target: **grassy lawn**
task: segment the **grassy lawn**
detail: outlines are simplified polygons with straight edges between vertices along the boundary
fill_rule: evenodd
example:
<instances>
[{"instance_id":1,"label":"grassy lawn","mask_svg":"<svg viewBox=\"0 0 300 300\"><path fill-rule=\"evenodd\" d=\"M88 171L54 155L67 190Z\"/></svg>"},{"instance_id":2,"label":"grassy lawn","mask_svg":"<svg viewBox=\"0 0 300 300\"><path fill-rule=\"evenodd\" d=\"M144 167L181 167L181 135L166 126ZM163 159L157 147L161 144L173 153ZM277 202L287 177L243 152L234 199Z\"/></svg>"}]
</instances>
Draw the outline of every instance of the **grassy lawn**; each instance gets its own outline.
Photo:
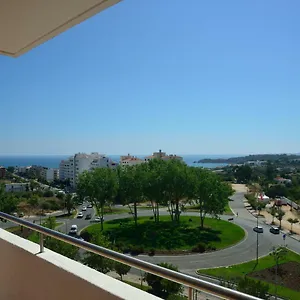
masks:
<instances>
[{"instance_id":1,"label":"grassy lawn","mask_svg":"<svg viewBox=\"0 0 300 300\"><path fill-rule=\"evenodd\" d=\"M188 206L186 207L186 211L197 212L199 211L199 205L194 205L192 206ZM233 215L233 214L229 206L229 202L228 202L225 207L225 209L223 215Z\"/></svg>"},{"instance_id":2,"label":"grassy lawn","mask_svg":"<svg viewBox=\"0 0 300 300\"><path fill-rule=\"evenodd\" d=\"M130 285L134 287L142 290L147 292L151 289L150 287L145 285L145 283L143 283L142 287L140 283L138 283L126 280L123 280L123 282Z\"/></svg>"},{"instance_id":3,"label":"grassy lawn","mask_svg":"<svg viewBox=\"0 0 300 300\"><path fill-rule=\"evenodd\" d=\"M249 262L237 265L226 267L217 268L209 269L200 269L196 272L199 274L203 274L225 279L236 278L241 278L246 275L252 272L255 266L256 262L255 260ZM277 292L279 296L292 300L296 300L300 299L300 293L296 291L284 287L279 284L277 288ZM273 258L269 256L266 256L259 259L259 262L254 271L259 271L267 268L274 267L275 263ZM285 260L281 262L283 263L292 261L300 263L300 255L297 254L289 250ZM275 289L274 285L269 283L270 287L270 292L274 293Z\"/></svg>"},{"instance_id":4,"label":"grassy lawn","mask_svg":"<svg viewBox=\"0 0 300 300\"><path fill-rule=\"evenodd\" d=\"M179 225L172 222L169 216L161 216L158 224L148 217L142 217L138 218L138 227L135 226L132 218L120 219L108 221L104 223L104 235L108 236L112 241L115 240L116 244L121 244L122 248L132 246L137 246L147 250L153 249L160 250L188 250L192 250L197 244L201 243L208 244L216 249L221 249L235 244L244 238L245 232L241 227L226 221L208 218L204 221L205 229L199 228L200 222L200 217L181 216ZM95 224L90 226L85 230L94 235L100 233L100 224Z\"/></svg>"},{"instance_id":5,"label":"grassy lawn","mask_svg":"<svg viewBox=\"0 0 300 300\"><path fill-rule=\"evenodd\" d=\"M129 211L129 209L125 207L123 208L112 208L110 209L105 207L104 210L104 214L117 214L128 213Z\"/></svg>"}]
</instances>

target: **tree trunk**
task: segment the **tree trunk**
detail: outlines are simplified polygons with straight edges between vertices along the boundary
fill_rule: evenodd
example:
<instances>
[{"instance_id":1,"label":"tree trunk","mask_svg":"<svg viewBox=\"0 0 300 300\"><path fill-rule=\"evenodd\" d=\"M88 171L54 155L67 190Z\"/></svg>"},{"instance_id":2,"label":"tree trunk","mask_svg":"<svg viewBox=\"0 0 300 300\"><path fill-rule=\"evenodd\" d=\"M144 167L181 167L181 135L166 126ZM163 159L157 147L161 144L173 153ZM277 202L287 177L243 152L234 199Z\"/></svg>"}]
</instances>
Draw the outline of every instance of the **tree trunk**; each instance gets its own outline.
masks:
<instances>
[{"instance_id":1,"label":"tree trunk","mask_svg":"<svg viewBox=\"0 0 300 300\"><path fill-rule=\"evenodd\" d=\"M202 230L204 227L204 217L200 216L201 226Z\"/></svg>"},{"instance_id":2,"label":"tree trunk","mask_svg":"<svg viewBox=\"0 0 300 300\"><path fill-rule=\"evenodd\" d=\"M152 209L155 222L157 222L156 209L153 201L151 201L151 207Z\"/></svg>"},{"instance_id":3,"label":"tree trunk","mask_svg":"<svg viewBox=\"0 0 300 300\"><path fill-rule=\"evenodd\" d=\"M103 223L104 209L103 205L101 205L101 231L103 231Z\"/></svg>"},{"instance_id":4,"label":"tree trunk","mask_svg":"<svg viewBox=\"0 0 300 300\"><path fill-rule=\"evenodd\" d=\"M137 228L137 204L138 203L134 202L134 219L135 225Z\"/></svg>"},{"instance_id":5,"label":"tree trunk","mask_svg":"<svg viewBox=\"0 0 300 300\"><path fill-rule=\"evenodd\" d=\"M200 225L202 229L204 228L204 224L205 214L203 211L200 211L199 215L200 213Z\"/></svg>"},{"instance_id":6,"label":"tree trunk","mask_svg":"<svg viewBox=\"0 0 300 300\"><path fill-rule=\"evenodd\" d=\"M120 276L121 281L123 281L123 278L121 273Z\"/></svg>"},{"instance_id":7,"label":"tree trunk","mask_svg":"<svg viewBox=\"0 0 300 300\"><path fill-rule=\"evenodd\" d=\"M156 220L158 224L159 222L159 205L160 204L156 203L156 217L157 215Z\"/></svg>"},{"instance_id":8,"label":"tree trunk","mask_svg":"<svg viewBox=\"0 0 300 300\"><path fill-rule=\"evenodd\" d=\"M179 204L179 200L176 200L176 204L175 215L175 219L178 224L179 222L180 217Z\"/></svg>"}]
</instances>

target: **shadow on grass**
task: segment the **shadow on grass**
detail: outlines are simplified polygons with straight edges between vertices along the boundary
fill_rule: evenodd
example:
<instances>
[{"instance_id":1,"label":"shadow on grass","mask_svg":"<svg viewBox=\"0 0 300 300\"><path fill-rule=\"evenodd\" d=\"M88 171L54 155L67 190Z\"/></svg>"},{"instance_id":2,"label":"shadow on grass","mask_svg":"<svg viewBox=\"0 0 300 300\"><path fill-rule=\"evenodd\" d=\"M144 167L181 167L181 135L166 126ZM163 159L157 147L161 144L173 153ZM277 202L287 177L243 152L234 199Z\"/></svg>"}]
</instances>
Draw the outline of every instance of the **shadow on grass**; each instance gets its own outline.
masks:
<instances>
[{"instance_id":1,"label":"shadow on grass","mask_svg":"<svg viewBox=\"0 0 300 300\"><path fill-rule=\"evenodd\" d=\"M126 246L132 245L142 247L145 249L169 250L180 249L188 249L190 250L199 243L209 244L221 241L220 236L222 232L219 230L208 228L201 229L200 227L191 226L188 222L181 222L179 225L172 222L163 221L157 224L153 221L146 221L142 223L139 223L136 228L132 220L133 219L123 219L120 223L120 220L109 221L109 224L119 224L119 226L105 230L104 233L112 242L115 241L119 244Z\"/></svg>"}]
</instances>

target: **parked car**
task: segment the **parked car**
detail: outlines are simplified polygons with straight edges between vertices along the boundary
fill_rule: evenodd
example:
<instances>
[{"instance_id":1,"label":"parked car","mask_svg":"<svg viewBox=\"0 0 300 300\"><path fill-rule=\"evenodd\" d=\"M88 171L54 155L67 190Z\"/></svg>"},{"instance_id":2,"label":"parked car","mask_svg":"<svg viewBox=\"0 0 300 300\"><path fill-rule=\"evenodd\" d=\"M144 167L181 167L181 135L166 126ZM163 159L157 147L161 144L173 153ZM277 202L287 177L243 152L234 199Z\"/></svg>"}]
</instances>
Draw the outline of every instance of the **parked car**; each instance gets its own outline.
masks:
<instances>
[{"instance_id":1,"label":"parked car","mask_svg":"<svg viewBox=\"0 0 300 300\"><path fill-rule=\"evenodd\" d=\"M86 211L87 209L84 205L82 208L82 211Z\"/></svg>"},{"instance_id":2,"label":"parked car","mask_svg":"<svg viewBox=\"0 0 300 300\"><path fill-rule=\"evenodd\" d=\"M85 218L86 220L90 220L92 218L91 214L87 214Z\"/></svg>"},{"instance_id":3,"label":"parked car","mask_svg":"<svg viewBox=\"0 0 300 300\"><path fill-rule=\"evenodd\" d=\"M77 234L78 227L76 226L78 225L72 225L70 229L69 234Z\"/></svg>"},{"instance_id":4,"label":"parked car","mask_svg":"<svg viewBox=\"0 0 300 300\"><path fill-rule=\"evenodd\" d=\"M92 204L88 204L87 207L88 208L93 208L93 205Z\"/></svg>"},{"instance_id":5,"label":"parked car","mask_svg":"<svg viewBox=\"0 0 300 300\"><path fill-rule=\"evenodd\" d=\"M254 231L258 233L263 233L263 228L261 226L257 226L253 228L253 232Z\"/></svg>"},{"instance_id":6,"label":"parked car","mask_svg":"<svg viewBox=\"0 0 300 300\"><path fill-rule=\"evenodd\" d=\"M77 218L83 218L83 213L81 212L79 212L77 216Z\"/></svg>"},{"instance_id":7,"label":"parked car","mask_svg":"<svg viewBox=\"0 0 300 300\"><path fill-rule=\"evenodd\" d=\"M277 227L273 226L270 228L270 232L274 234L280 234L280 229Z\"/></svg>"}]
</instances>

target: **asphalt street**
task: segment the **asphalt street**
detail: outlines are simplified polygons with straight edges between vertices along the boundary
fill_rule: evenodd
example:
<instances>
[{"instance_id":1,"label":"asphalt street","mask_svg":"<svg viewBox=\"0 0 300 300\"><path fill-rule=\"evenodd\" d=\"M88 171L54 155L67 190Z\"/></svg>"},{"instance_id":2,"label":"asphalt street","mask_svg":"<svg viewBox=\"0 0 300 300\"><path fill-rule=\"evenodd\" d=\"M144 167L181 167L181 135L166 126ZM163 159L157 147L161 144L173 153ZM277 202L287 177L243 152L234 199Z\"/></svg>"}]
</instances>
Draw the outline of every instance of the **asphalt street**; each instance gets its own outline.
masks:
<instances>
[{"instance_id":1,"label":"asphalt street","mask_svg":"<svg viewBox=\"0 0 300 300\"><path fill-rule=\"evenodd\" d=\"M167 262L177 265L182 272L195 275L195 270L201 268L208 268L222 266L227 266L252 260L256 258L256 244L257 234L252 230L256 225L257 220L245 209L243 203L244 193L237 193L233 194L230 205L234 213L238 213L238 216L234 216L233 222L242 227L246 233L245 239L236 245L222 250L210 253L170 256L163 256L157 255L150 257L147 255L139 255L138 258L152 263ZM259 246L259 256L267 255L271 250L273 246L283 245L283 234L275 235L269 232L269 226L263 223L263 219L259 219L259 226L264 227L264 233L258 234ZM84 212L84 217L80 219L76 218L72 219L58 219L58 221L64 223L58 229L64 233L69 232L71 225L76 224L80 231L91 224L90 220L85 219L86 214L92 213L92 221L95 217L94 209L89 208ZM289 248L300 254L300 243L297 241L287 236L285 241ZM127 218L131 215L127 213L121 213L123 214L105 215L105 221L116 219ZM137 213L141 216L152 216L152 210L141 210ZM198 216L197 212L189 212L181 214L184 215ZM168 215L167 210L162 210L160 215ZM2 228L9 226L9 223L2 223ZM221 216L222 219L227 220L229 216ZM81 207L77 208L80 212Z\"/></svg>"}]
</instances>

